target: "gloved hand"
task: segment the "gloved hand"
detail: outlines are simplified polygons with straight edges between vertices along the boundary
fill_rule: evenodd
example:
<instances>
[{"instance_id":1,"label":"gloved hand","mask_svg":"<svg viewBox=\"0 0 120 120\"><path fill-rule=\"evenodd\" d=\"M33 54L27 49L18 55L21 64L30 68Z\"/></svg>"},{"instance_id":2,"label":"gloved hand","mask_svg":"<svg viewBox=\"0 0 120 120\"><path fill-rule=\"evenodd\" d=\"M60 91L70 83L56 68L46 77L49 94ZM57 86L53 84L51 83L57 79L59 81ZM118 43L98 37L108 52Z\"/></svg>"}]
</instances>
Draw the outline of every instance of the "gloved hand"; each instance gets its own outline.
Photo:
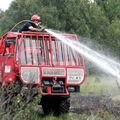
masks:
<instances>
[{"instance_id":1,"label":"gloved hand","mask_svg":"<svg viewBox=\"0 0 120 120\"><path fill-rule=\"evenodd\" d=\"M39 26L43 23L39 22L38 25Z\"/></svg>"},{"instance_id":2,"label":"gloved hand","mask_svg":"<svg viewBox=\"0 0 120 120\"><path fill-rule=\"evenodd\" d=\"M40 32L46 31L45 30L45 29L46 28L42 27L41 28L37 30Z\"/></svg>"},{"instance_id":3,"label":"gloved hand","mask_svg":"<svg viewBox=\"0 0 120 120\"><path fill-rule=\"evenodd\" d=\"M45 27L39 24L38 32L39 30L39 32L44 31L45 31Z\"/></svg>"},{"instance_id":4,"label":"gloved hand","mask_svg":"<svg viewBox=\"0 0 120 120\"><path fill-rule=\"evenodd\" d=\"M45 31L45 27L41 26L40 25L41 31Z\"/></svg>"}]
</instances>

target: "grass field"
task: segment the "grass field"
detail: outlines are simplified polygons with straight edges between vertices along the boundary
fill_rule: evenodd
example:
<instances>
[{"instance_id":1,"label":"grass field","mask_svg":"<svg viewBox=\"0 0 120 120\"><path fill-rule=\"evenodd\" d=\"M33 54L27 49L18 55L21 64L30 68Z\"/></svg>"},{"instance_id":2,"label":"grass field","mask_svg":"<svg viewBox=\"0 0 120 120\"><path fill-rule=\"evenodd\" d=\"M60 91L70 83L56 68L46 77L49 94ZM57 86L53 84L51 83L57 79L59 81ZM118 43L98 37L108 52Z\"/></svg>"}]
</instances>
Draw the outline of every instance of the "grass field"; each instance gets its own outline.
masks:
<instances>
[{"instance_id":1,"label":"grass field","mask_svg":"<svg viewBox=\"0 0 120 120\"><path fill-rule=\"evenodd\" d=\"M82 93L87 94L95 94L110 95L115 95L120 93L119 89L116 82L116 79L112 78L108 76L101 76L103 77L99 76L89 76L84 83L84 84L81 85L81 93L84 94Z\"/></svg>"}]
</instances>

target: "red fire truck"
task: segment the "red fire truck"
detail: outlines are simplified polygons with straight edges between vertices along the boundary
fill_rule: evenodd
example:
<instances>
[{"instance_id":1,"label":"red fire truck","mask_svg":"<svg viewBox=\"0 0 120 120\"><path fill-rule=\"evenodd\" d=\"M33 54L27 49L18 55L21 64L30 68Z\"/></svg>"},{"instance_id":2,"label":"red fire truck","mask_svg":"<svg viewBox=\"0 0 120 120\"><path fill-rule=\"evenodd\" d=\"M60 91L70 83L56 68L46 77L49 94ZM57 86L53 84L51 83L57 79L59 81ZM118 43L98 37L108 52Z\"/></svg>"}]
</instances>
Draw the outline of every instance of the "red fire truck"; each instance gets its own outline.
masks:
<instances>
[{"instance_id":1,"label":"red fire truck","mask_svg":"<svg viewBox=\"0 0 120 120\"><path fill-rule=\"evenodd\" d=\"M51 111L55 113L65 113L69 111L70 105L70 92L80 92L80 85L84 82L85 78L85 66L83 57L74 50L73 50L68 46L58 40L53 36L48 33L36 32L24 32L20 33L16 32L9 32L0 37L0 82L3 87L6 88L11 84L14 84L19 81L21 83L20 88L21 90L25 88L29 85L33 85L33 87L37 87L39 91L39 92L42 96L40 104L41 104L44 112L46 114L50 113ZM64 36L77 41L78 40L76 35L74 34L64 34Z\"/></svg>"}]
</instances>

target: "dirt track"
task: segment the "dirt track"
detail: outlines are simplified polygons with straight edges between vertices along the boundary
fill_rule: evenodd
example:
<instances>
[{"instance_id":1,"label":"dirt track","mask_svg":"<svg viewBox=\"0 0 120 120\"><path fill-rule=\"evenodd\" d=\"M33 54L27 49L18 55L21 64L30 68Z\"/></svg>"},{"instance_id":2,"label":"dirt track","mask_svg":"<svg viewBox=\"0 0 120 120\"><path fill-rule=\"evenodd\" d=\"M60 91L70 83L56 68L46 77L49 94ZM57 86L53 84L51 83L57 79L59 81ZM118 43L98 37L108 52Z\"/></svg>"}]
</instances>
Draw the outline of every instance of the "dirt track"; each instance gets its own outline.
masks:
<instances>
[{"instance_id":1,"label":"dirt track","mask_svg":"<svg viewBox=\"0 0 120 120\"><path fill-rule=\"evenodd\" d=\"M110 96L94 95L80 95L79 93L77 94L72 94L71 97L71 105L70 112L72 112L80 114L84 113L89 114L96 114L104 112L108 112L114 114L112 115L119 116L120 118L120 99L115 98L114 100L114 98Z\"/></svg>"}]
</instances>

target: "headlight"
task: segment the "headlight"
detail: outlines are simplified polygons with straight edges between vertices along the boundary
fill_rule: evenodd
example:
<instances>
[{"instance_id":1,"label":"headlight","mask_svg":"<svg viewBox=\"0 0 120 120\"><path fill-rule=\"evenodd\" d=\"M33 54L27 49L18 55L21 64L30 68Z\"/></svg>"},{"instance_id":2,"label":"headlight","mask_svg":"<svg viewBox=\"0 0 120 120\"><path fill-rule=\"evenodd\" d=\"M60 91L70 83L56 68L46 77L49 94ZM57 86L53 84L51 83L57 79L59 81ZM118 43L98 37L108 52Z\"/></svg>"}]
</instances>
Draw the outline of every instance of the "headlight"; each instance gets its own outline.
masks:
<instances>
[{"instance_id":1,"label":"headlight","mask_svg":"<svg viewBox=\"0 0 120 120\"><path fill-rule=\"evenodd\" d=\"M7 65L5 65L5 73L9 73L11 70L11 66Z\"/></svg>"},{"instance_id":2,"label":"headlight","mask_svg":"<svg viewBox=\"0 0 120 120\"><path fill-rule=\"evenodd\" d=\"M24 82L29 83L31 83L36 84L40 82L40 71L38 67L21 67L21 78Z\"/></svg>"},{"instance_id":3,"label":"headlight","mask_svg":"<svg viewBox=\"0 0 120 120\"><path fill-rule=\"evenodd\" d=\"M67 83L70 84L80 84L84 79L84 69L76 68L67 68Z\"/></svg>"}]
</instances>

